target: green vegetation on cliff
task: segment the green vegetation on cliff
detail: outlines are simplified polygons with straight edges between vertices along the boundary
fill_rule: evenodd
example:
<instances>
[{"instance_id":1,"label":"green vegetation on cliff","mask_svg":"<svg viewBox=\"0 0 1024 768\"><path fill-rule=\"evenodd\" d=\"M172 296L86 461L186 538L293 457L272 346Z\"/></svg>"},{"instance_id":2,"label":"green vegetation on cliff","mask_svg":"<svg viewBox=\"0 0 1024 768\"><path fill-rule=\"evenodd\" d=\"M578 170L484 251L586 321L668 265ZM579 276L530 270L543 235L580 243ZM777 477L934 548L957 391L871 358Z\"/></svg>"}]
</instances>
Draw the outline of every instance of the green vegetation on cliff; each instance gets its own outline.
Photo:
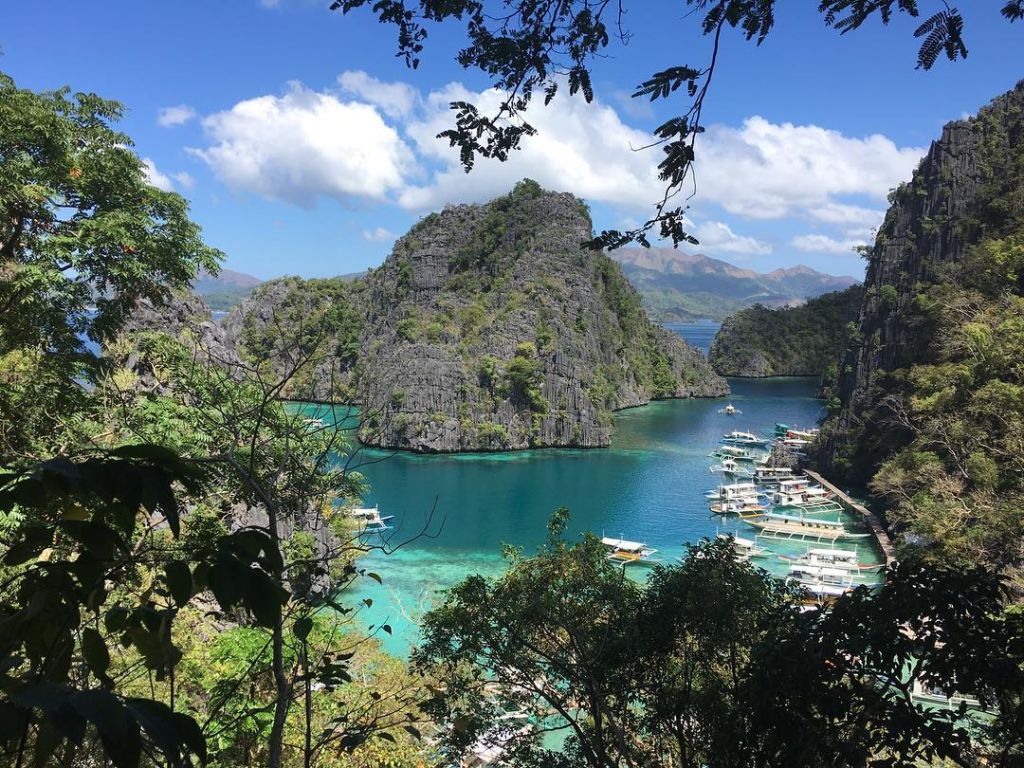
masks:
<instances>
[{"instance_id":1,"label":"green vegetation on cliff","mask_svg":"<svg viewBox=\"0 0 1024 768\"><path fill-rule=\"evenodd\" d=\"M969 120L948 124L909 184L899 187L871 255L862 321L841 374L842 411L825 425L823 460L837 473L864 483L885 500L907 546L933 560L964 565L979 563L1014 575L1018 590L1024 589L1019 563L1024 550L1024 320L1024 87L1023 83Z\"/></svg>"},{"instance_id":2,"label":"green vegetation on cliff","mask_svg":"<svg viewBox=\"0 0 1024 768\"><path fill-rule=\"evenodd\" d=\"M360 404L367 416L359 437L367 444L430 452L522 449L543 446L603 446L609 443L612 411L658 398L722 395L728 388L694 349L649 321L639 296L612 258L580 245L592 235L589 211L577 197L545 191L536 182L524 180L509 193L484 205L450 206L421 220L400 239L384 264L357 281L273 281L261 287L229 317L225 327L242 342L243 357L266 355L281 362L300 351L276 341L282 330L288 338L326 334L346 356L311 367L300 387L318 392L318 398L343 397Z\"/></svg>"},{"instance_id":3,"label":"green vegetation on cliff","mask_svg":"<svg viewBox=\"0 0 1024 768\"><path fill-rule=\"evenodd\" d=\"M725 321L715 338L709 352L709 359L718 374L729 376L757 377L785 375L834 377L835 366L847 346L863 294L861 286L853 286L845 290L823 295L797 307L772 309L759 305L742 310Z\"/></svg>"}]
</instances>

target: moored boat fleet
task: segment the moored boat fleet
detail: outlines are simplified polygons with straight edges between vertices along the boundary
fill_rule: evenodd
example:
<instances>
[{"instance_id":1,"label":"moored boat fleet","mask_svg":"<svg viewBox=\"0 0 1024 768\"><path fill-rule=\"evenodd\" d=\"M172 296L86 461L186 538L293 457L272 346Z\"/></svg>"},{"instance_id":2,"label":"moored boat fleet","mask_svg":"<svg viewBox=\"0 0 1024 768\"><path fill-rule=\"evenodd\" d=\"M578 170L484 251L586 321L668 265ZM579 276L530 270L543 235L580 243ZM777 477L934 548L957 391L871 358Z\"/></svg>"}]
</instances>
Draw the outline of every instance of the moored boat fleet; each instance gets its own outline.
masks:
<instances>
[{"instance_id":1,"label":"moored boat fleet","mask_svg":"<svg viewBox=\"0 0 1024 768\"><path fill-rule=\"evenodd\" d=\"M825 600L839 596L866 582L867 573L878 569L878 565L861 563L857 548L847 548L870 536L848 524L842 506L829 490L814 482L779 457L799 458L817 434L815 429L800 430L779 423L768 437L737 430L726 433L710 456L718 462L709 468L724 481L705 494L711 513L738 517L741 524L752 528L753 538L736 535L719 534L719 538L731 540L738 561L776 558L788 566L787 580L797 584L816 600ZM774 551L768 542L787 542L806 545L805 551L795 555Z\"/></svg>"}]
</instances>

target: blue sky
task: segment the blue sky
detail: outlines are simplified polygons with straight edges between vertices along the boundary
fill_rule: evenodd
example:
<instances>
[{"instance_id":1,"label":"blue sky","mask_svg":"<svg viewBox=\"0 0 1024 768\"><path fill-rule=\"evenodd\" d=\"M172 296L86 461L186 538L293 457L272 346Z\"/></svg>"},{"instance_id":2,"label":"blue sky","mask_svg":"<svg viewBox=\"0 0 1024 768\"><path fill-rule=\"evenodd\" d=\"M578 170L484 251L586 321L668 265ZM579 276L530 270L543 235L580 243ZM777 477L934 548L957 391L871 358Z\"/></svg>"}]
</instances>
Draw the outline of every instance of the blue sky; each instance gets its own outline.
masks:
<instances>
[{"instance_id":1,"label":"blue sky","mask_svg":"<svg viewBox=\"0 0 1024 768\"><path fill-rule=\"evenodd\" d=\"M433 137L450 120L446 105L454 97L494 100L484 77L453 62L459 29L433 29L421 66L415 73L394 56L394 35L365 12L345 16L327 11L328 0L182 0L176 3L99 0L91 2L8 3L0 31L0 67L24 87L47 89L65 85L123 101L129 112L122 126L151 164L153 181L186 195L209 243L226 251L226 266L266 278L282 274L325 276L356 271L381 263L397 234L443 203L478 201L503 193L518 177L531 176L549 188L570 190L590 202L598 229L642 221L661 189L653 175L657 154L630 150L683 102L642 103L627 96L651 72L676 64L704 64L708 42L679 2L632 1L624 23L633 38L595 66L596 104L565 96L530 116L542 133L506 164L483 163L467 177L460 171L455 153ZM920 155L946 122L972 112L1024 76L1024 27L1002 21L997 0L965 2L969 59L955 63L940 61L931 72L916 71L912 19L898 18L888 29L876 24L844 37L824 27L812 1L780 0L776 29L759 49L735 33L727 35L705 114L709 130L698 145L697 192L689 213L703 253L761 271L803 263L831 273L862 276L864 262L851 251L879 223L887 190L909 176Z\"/></svg>"}]
</instances>

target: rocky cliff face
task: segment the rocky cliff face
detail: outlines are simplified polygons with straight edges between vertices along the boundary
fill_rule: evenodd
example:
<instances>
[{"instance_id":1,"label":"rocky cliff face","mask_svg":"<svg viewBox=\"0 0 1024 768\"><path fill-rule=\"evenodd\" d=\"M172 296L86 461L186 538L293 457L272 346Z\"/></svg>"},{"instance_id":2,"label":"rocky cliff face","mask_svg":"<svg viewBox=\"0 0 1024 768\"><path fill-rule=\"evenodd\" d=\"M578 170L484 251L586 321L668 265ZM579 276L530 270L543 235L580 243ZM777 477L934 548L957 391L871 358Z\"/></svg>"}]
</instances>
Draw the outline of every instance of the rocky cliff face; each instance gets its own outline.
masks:
<instances>
[{"instance_id":1,"label":"rocky cliff face","mask_svg":"<svg viewBox=\"0 0 1024 768\"><path fill-rule=\"evenodd\" d=\"M864 296L853 339L840 371L839 392L843 407L826 425L819 460L825 468L848 472L853 479L863 479L882 456L875 456L887 438L874 431L870 412L891 386L890 373L927 361L930 354L929 329L914 308L924 288L950 279L968 249L983 237L999 231L1021 207L1018 173L1024 138L1024 82L980 111L975 117L946 124L939 140L934 141L908 184L903 184L890 195L891 205L869 257Z\"/></svg>"},{"instance_id":2,"label":"rocky cliff face","mask_svg":"<svg viewBox=\"0 0 1024 768\"><path fill-rule=\"evenodd\" d=\"M371 445L425 452L505 450L544 446L598 447L610 444L612 410L644 404L654 398L721 396L729 390L697 351L646 319L639 296L610 258L579 246L592 235L587 208L571 195L545 192L532 182L523 182L510 194L485 205L450 206L425 218L398 242L386 262L361 280L346 282L342 301L350 310L344 334L331 333L335 346L358 335L357 351L329 384L319 375L310 384L320 397L338 395L337 383L364 408L361 440ZM323 307L307 295L311 281L264 285L227 320L228 336L255 351L276 344L267 334L272 316L281 316L286 306Z\"/></svg>"},{"instance_id":3,"label":"rocky cliff face","mask_svg":"<svg viewBox=\"0 0 1024 768\"><path fill-rule=\"evenodd\" d=\"M147 300L140 300L120 331L119 336L105 347L104 354L113 360L119 367L135 374L135 384L140 390L157 394L165 394L168 386L165 372L159 371L143 348L146 334L165 334L185 343L193 350L197 361L220 365L231 365L237 361L234 345L227 340L224 329L213 320L210 309L202 298L192 293L178 293L171 296L162 304L156 305Z\"/></svg>"},{"instance_id":4,"label":"rocky cliff face","mask_svg":"<svg viewBox=\"0 0 1024 768\"><path fill-rule=\"evenodd\" d=\"M482 206L455 206L427 218L400 240L384 265L368 278L367 321L362 344L361 401L374 408L361 435L370 444L422 451L506 450L538 446L606 446L611 436L610 412L665 397L719 396L728 390L695 349L647 321L636 293L609 257L579 247L592 233L587 209L572 195L547 193L525 181L509 195Z\"/></svg>"},{"instance_id":5,"label":"rocky cliff face","mask_svg":"<svg viewBox=\"0 0 1024 768\"><path fill-rule=\"evenodd\" d=\"M863 293L861 286L853 286L844 291L826 294L797 307L772 309L759 305L742 310L726 319L710 347L709 360L720 375L747 377L787 376L823 376L830 368L834 369L846 349L850 334L850 324L857 319Z\"/></svg>"}]
</instances>

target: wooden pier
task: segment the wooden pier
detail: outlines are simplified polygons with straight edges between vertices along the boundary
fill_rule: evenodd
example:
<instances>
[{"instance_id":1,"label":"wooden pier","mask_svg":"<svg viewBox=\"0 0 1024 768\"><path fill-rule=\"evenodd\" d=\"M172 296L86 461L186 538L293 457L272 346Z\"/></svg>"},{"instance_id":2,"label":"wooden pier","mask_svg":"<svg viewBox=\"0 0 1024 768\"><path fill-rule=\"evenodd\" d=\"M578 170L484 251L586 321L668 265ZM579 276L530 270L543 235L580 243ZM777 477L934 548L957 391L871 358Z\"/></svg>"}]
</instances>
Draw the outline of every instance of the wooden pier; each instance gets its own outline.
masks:
<instances>
[{"instance_id":1,"label":"wooden pier","mask_svg":"<svg viewBox=\"0 0 1024 768\"><path fill-rule=\"evenodd\" d=\"M832 491L841 502L861 515L871 530L885 558L887 566L894 564L897 559L895 546L888 532L879 517L863 505L855 501L844 492L819 474L811 470L804 470L806 475L818 482L824 487Z\"/></svg>"}]
</instances>

